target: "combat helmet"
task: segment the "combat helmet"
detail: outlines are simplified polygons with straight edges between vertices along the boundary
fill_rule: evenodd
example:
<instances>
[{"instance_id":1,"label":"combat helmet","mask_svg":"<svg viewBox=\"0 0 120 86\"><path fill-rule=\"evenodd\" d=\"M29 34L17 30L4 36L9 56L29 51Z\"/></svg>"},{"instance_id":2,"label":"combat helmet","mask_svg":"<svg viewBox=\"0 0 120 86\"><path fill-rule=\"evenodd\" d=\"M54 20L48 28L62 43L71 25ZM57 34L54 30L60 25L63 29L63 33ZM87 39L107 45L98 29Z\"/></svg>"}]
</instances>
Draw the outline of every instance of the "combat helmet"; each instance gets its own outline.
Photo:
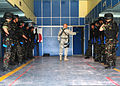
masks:
<instances>
[{"instance_id":1,"label":"combat helmet","mask_svg":"<svg viewBox=\"0 0 120 86\"><path fill-rule=\"evenodd\" d=\"M17 15L13 15L13 19L19 18L19 16Z\"/></svg>"},{"instance_id":2,"label":"combat helmet","mask_svg":"<svg viewBox=\"0 0 120 86\"><path fill-rule=\"evenodd\" d=\"M107 19L113 19L113 14L111 13L107 13L104 15L105 19L109 20Z\"/></svg>"},{"instance_id":3,"label":"combat helmet","mask_svg":"<svg viewBox=\"0 0 120 86\"><path fill-rule=\"evenodd\" d=\"M25 24L25 22L21 20L20 22L19 20L18 26L21 26L24 22Z\"/></svg>"},{"instance_id":4,"label":"combat helmet","mask_svg":"<svg viewBox=\"0 0 120 86\"><path fill-rule=\"evenodd\" d=\"M3 18L8 19L13 18L13 14L9 12L5 12L4 16L3 17Z\"/></svg>"}]
</instances>

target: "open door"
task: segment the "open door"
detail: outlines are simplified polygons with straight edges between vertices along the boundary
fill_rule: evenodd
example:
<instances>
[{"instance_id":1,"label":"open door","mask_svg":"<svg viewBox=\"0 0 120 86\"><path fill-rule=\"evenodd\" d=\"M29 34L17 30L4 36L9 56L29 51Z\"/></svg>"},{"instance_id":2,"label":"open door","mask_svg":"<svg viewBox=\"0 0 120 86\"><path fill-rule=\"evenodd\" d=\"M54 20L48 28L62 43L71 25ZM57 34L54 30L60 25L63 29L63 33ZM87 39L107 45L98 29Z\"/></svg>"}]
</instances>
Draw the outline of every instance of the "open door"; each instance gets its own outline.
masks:
<instances>
[{"instance_id":1,"label":"open door","mask_svg":"<svg viewBox=\"0 0 120 86\"><path fill-rule=\"evenodd\" d=\"M73 31L76 32L78 32L77 35L76 34L73 38L73 55L80 55L84 54L84 27L73 27Z\"/></svg>"}]
</instances>

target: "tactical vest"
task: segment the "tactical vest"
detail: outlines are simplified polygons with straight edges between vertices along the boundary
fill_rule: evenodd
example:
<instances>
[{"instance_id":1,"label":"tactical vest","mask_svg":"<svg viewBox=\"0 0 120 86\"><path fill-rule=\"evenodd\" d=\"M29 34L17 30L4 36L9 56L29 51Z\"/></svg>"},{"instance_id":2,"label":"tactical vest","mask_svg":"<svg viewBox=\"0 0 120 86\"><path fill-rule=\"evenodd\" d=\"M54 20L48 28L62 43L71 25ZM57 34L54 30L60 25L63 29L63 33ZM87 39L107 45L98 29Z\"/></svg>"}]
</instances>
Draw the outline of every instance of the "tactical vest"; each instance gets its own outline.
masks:
<instances>
[{"instance_id":1,"label":"tactical vest","mask_svg":"<svg viewBox=\"0 0 120 86\"><path fill-rule=\"evenodd\" d=\"M104 27L105 31L104 30L106 38L109 39L115 39L116 37L117 32L118 34L118 28L116 22L112 21L110 23L106 23Z\"/></svg>"}]
</instances>

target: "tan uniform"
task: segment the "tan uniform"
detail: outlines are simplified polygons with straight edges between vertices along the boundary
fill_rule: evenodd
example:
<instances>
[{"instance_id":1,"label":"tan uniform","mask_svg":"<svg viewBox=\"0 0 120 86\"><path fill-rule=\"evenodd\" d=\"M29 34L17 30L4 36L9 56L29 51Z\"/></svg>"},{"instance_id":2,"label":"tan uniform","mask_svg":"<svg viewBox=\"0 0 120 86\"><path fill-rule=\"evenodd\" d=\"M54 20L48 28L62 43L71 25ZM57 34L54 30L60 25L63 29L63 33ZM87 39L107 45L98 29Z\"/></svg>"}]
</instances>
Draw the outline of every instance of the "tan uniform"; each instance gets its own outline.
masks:
<instances>
[{"instance_id":1,"label":"tan uniform","mask_svg":"<svg viewBox=\"0 0 120 86\"><path fill-rule=\"evenodd\" d=\"M65 47L64 55L65 53L65 58L67 58L68 51L69 45L69 35L76 35L76 32L71 31L68 29L60 29L59 33L58 34L58 40L60 43L60 47L59 54L61 58L60 57L60 61L62 57L61 57L63 54L63 50ZM64 31L63 32L63 30L64 30Z\"/></svg>"}]
</instances>

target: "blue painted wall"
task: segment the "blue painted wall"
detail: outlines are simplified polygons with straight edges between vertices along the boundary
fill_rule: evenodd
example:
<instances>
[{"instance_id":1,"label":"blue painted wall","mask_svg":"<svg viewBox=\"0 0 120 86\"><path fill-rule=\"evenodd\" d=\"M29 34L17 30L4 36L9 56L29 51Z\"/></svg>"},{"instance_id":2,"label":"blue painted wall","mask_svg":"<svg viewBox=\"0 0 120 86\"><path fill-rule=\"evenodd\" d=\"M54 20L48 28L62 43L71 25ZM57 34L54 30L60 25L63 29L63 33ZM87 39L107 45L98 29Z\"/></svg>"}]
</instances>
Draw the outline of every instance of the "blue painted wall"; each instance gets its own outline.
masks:
<instances>
[{"instance_id":1,"label":"blue painted wall","mask_svg":"<svg viewBox=\"0 0 120 86\"><path fill-rule=\"evenodd\" d=\"M34 13L37 18L37 25L42 26L56 26L58 27L45 27L41 28L43 29L43 44L39 46L39 49L42 50L42 56L44 52L45 53L50 53L52 55L59 55L59 43L57 39L57 37L60 27L59 27L57 26L62 26L65 22L66 23L69 25L84 25L84 18L79 18L79 0L34 0ZM71 39L70 42L71 44L69 50L68 55L72 55L73 50L72 45L72 37L69 38ZM40 52L41 54L41 51Z\"/></svg>"},{"instance_id":2,"label":"blue painted wall","mask_svg":"<svg viewBox=\"0 0 120 86\"><path fill-rule=\"evenodd\" d=\"M62 1L58 0L51 0L53 1L49 0L34 0L34 13L37 18L37 25L42 25L46 26L51 25L64 25L62 24L67 23L69 25L84 25L84 18L79 18L79 0L60 0ZM61 5L61 9L60 7Z\"/></svg>"}]
</instances>

